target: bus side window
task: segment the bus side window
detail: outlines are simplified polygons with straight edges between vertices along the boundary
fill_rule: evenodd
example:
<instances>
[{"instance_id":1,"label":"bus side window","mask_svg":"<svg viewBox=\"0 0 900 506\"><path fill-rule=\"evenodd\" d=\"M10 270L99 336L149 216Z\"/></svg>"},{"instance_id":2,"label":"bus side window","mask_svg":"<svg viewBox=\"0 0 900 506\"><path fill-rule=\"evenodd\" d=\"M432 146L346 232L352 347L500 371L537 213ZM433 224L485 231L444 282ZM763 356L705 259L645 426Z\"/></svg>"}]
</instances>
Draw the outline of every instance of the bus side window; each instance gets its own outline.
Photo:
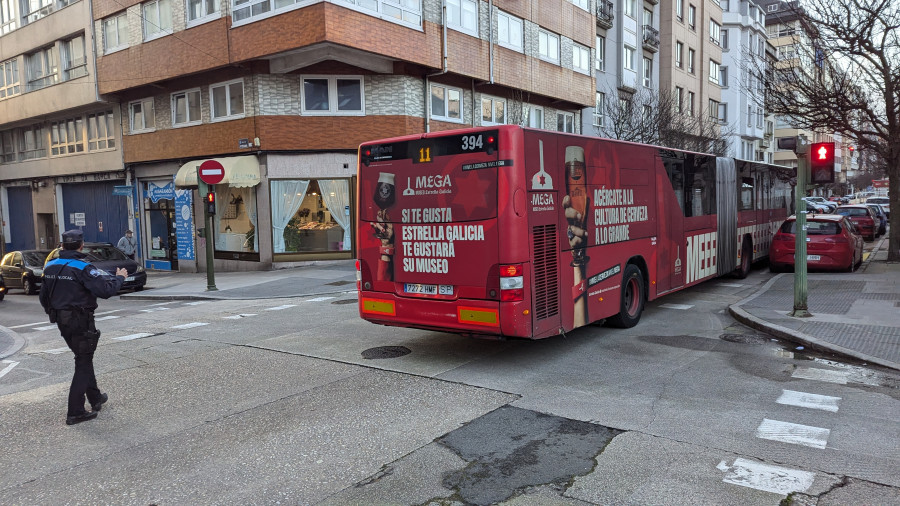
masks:
<instances>
[{"instance_id":1,"label":"bus side window","mask_svg":"<svg viewBox=\"0 0 900 506\"><path fill-rule=\"evenodd\" d=\"M684 214L685 210L684 187L684 161L673 157L662 155L661 157L679 206Z\"/></svg>"}]
</instances>

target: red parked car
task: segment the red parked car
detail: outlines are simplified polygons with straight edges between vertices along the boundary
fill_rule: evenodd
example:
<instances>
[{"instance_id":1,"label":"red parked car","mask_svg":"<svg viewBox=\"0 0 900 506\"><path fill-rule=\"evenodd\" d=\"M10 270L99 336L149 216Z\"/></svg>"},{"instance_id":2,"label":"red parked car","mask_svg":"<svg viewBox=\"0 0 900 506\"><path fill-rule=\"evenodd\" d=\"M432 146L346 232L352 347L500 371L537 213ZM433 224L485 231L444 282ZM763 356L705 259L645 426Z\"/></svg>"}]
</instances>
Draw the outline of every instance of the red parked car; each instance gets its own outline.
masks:
<instances>
[{"instance_id":1,"label":"red parked car","mask_svg":"<svg viewBox=\"0 0 900 506\"><path fill-rule=\"evenodd\" d=\"M863 253L863 240L853 223L847 217L831 214L832 215L807 215L807 266L811 268L852 272L862 263ZM794 266L795 239L796 224L795 217L791 216L781 226L773 238L769 253L769 264L771 272L780 272Z\"/></svg>"},{"instance_id":2,"label":"red parked car","mask_svg":"<svg viewBox=\"0 0 900 506\"><path fill-rule=\"evenodd\" d=\"M839 206L833 213L848 217L858 229L860 234L869 242L875 239L880 221L865 204L855 204L853 205L847 205Z\"/></svg>"}]
</instances>

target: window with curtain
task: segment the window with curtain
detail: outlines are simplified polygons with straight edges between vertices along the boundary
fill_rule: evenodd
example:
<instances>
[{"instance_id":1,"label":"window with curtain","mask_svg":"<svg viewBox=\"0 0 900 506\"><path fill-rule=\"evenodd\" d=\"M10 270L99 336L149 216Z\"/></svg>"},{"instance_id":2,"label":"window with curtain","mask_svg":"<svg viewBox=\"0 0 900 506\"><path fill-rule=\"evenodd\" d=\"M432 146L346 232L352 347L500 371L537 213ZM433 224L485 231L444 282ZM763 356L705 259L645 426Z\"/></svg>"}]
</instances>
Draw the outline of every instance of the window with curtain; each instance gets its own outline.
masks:
<instances>
[{"instance_id":1,"label":"window with curtain","mask_svg":"<svg viewBox=\"0 0 900 506\"><path fill-rule=\"evenodd\" d=\"M271 198L274 253L314 253L350 251L352 247L351 239L350 186L348 179L315 179L311 180L271 180Z\"/></svg>"},{"instance_id":2,"label":"window with curtain","mask_svg":"<svg viewBox=\"0 0 900 506\"><path fill-rule=\"evenodd\" d=\"M217 211L214 216L215 228L215 250L220 251L252 253L259 252L259 243L257 239L257 218L256 187L235 187L225 184L216 184L216 203Z\"/></svg>"}]
</instances>

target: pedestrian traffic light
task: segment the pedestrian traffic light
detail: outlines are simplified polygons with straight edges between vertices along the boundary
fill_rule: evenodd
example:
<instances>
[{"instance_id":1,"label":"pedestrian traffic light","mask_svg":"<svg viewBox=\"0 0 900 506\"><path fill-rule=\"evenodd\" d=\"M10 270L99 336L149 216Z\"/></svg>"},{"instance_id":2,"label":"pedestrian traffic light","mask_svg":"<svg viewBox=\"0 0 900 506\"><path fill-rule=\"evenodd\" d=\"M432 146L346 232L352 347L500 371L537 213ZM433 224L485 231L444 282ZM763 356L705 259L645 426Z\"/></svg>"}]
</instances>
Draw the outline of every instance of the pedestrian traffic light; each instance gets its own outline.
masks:
<instances>
[{"instance_id":1,"label":"pedestrian traffic light","mask_svg":"<svg viewBox=\"0 0 900 506\"><path fill-rule=\"evenodd\" d=\"M216 215L216 209L215 192L208 192L206 199L206 205L208 214L212 215Z\"/></svg>"},{"instance_id":2,"label":"pedestrian traffic light","mask_svg":"<svg viewBox=\"0 0 900 506\"><path fill-rule=\"evenodd\" d=\"M835 147L835 142L823 142L821 143L815 143L810 146L809 159L811 182L815 184L833 183L835 179L834 175L835 163L834 151Z\"/></svg>"}]
</instances>

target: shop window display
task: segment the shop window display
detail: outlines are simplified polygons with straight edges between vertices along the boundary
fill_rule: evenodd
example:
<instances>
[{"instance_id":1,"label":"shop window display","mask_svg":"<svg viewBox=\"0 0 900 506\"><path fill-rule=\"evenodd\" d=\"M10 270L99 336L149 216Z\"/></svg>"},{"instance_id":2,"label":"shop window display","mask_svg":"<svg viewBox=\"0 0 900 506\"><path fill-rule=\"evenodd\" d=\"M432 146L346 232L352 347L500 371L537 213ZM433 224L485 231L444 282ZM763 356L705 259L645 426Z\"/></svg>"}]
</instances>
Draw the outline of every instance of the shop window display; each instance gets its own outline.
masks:
<instances>
[{"instance_id":1,"label":"shop window display","mask_svg":"<svg viewBox=\"0 0 900 506\"><path fill-rule=\"evenodd\" d=\"M346 251L351 250L349 200L349 181L344 179L318 180L280 180L271 182L271 189L273 224L273 243L274 253L292 253Z\"/></svg>"},{"instance_id":2,"label":"shop window display","mask_svg":"<svg viewBox=\"0 0 900 506\"><path fill-rule=\"evenodd\" d=\"M259 251L256 238L257 220L256 191L254 187L247 187L239 188L226 185L216 185L216 192L217 212L215 216L215 249L219 251L255 253Z\"/></svg>"}]
</instances>

